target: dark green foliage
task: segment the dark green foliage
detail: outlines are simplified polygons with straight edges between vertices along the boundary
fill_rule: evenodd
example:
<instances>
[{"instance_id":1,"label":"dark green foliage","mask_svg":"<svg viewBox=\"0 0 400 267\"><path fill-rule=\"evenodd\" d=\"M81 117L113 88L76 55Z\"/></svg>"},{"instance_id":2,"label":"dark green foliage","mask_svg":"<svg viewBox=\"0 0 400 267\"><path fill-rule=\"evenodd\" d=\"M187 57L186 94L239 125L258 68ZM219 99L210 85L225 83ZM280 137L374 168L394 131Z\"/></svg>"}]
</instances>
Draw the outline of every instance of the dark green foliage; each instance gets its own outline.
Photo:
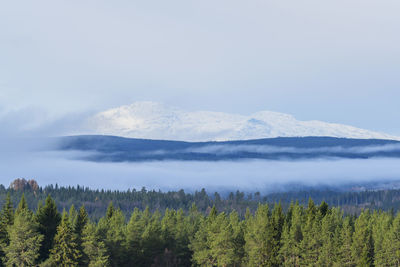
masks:
<instances>
[{"instance_id":1,"label":"dark green foliage","mask_svg":"<svg viewBox=\"0 0 400 267\"><path fill-rule=\"evenodd\" d=\"M57 228L61 220L61 217L57 209L56 203L49 195L45 201L45 205L40 205L37 210L36 215L36 220L38 223L38 230L44 236L40 250L40 260L43 261L48 258L50 249L53 247L53 240L55 235L57 231Z\"/></svg>"},{"instance_id":2,"label":"dark green foliage","mask_svg":"<svg viewBox=\"0 0 400 267\"><path fill-rule=\"evenodd\" d=\"M23 193L30 210L36 209L39 202L44 202L49 193L57 204L60 213L63 209L69 210L72 204L76 207L84 205L90 218L98 221L105 213L110 202L120 209L129 217L135 207L142 211L147 207L153 212L158 209L162 211L168 208L177 210L182 208L186 213L191 207L192 203L196 203L199 212L206 213L214 204L218 210L229 213L233 210L237 211L240 216L244 216L247 208L254 213L260 203L269 203L271 207L277 202L281 202L283 210L287 210L291 201L298 200L300 204L305 205L310 197L318 204L322 204L318 207L324 216L325 201L330 206L340 206L346 214L359 214L362 208L389 210L400 211L400 190L391 190L356 192L339 192L324 190L316 190L274 193L263 195L259 192L248 194L239 191L231 194L227 192L221 192L217 194L203 190L192 193L187 193L182 190L169 192L149 191L144 188L140 190L113 191L109 190L93 190L79 186L73 187L65 187L53 186L39 187L35 190L30 187L7 188L0 184L0 205L3 206L6 201L6 197L9 192L13 203L19 202Z\"/></svg>"},{"instance_id":3,"label":"dark green foliage","mask_svg":"<svg viewBox=\"0 0 400 267\"><path fill-rule=\"evenodd\" d=\"M25 194L22 194L21 200L20 201L15 211L15 216L16 216L22 212L25 211L29 211L28 206L28 205L25 198Z\"/></svg>"},{"instance_id":4,"label":"dark green foliage","mask_svg":"<svg viewBox=\"0 0 400 267\"><path fill-rule=\"evenodd\" d=\"M355 260L356 266L373 266L374 248L372 237L372 227L370 223L371 216L369 211L363 211L360 215L355 222L355 230L353 236L352 251L352 255Z\"/></svg>"},{"instance_id":5,"label":"dark green foliage","mask_svg":"<svg viewBox=\"0 0 400 267\"><path fill-rule=\"evenodd\" d=\"M186 213L183 209L167 209L160 211L134 209L127 221L127 214L111 203L98 222L89 219L85 206L76 211L73 205L68 213L64 211L61 220L54 200L48 196L44 205L40 204L35 215L28 207L26 198L22 194L18 207L14 213L10 197L1 210L0 239L3 253L2 264L8 266L87 266L95 267L112 266L272 266L400 266L400 213L396 215L390 212L363 210L359 216L347 216L339 207L330 207L324 202L317 206L310 198L306 208L298 203L291 204L285 213L280 203L274 205L272 210L268 204L259 204L254 213L248 208L244 215L234 211L227 213L223 211L219 212L215 206L206 208L206 215L198 210L194 202Z\"/></svg>"},{"instance_id":6,"label":"dark green foliage","mask_svg":"<svg viewBox=\"0 0 400 267\"><path fill-rule=\"evenodd\" d=\"M98 233L95 225L91 223L87 223L84 228L82 234L82 245L84 254L81 258L81 263L79 264L83 266L98 267L105 267L110 266L108 253L104 243ZM134 265L127 265L130 266L136 266Z\"/></svg>"},{"instance_id":7,"label":"dark green foliage","mask_svg":"<svg viewBox=\"0 0 400 267\"><path fill-rule=\"evenodd\" d=\"M50 252L50 262L58 266L78 266L78 260L81 256L77 247L76 236L70 223L69 218L65 210L62 215L61 223L57 228L57 232L54 239L54 245Z\"/></svg>"},{"instance_id":8,"label":"dark green foliage","mask_svg":"<svg viewBox=\"0 0 400 267\"><path fill-rule=\"evenodd\" d=\"M78 258L79 265L83 265L84 260L83 241L82 237L83 235L83 231L85 227L88 222L88 215L84 206L81 206L72 224L74 232L76 236L77 249L78 249L80 257Z\"/></svg>"},{"instance_id":9,"label":"dark green foliage","mask_svg":"<svg viewBox=\"0 0 400 267\"><path fill-rule=\"evenodd\" d=\"M6 255L5 262L7 266L34 266L37 262L38 257L39 259L39 253L40 245L44 237L38 232L37 228L37 224L34 219L32 214L28 209L21 208L15 216L13 225L8 227L9 242L8 246L4 250Z\"/></svg>"},{"instance_id":10,"label":"dark green foliage","mask_svg":"<svg viewBox=\"0 0 400 267\"><path fill-rule=\"evenodd\" d=\"M117 209L113 207L112 203L110 203L105 217L101 218L98 224L98 232L103 239L101 240L105 245L111 266L121 266L125 263L126 259L125 243L126 241L126 226L125 217L121 210Z\"/></svg>"},{"instance_id":11,"label":"dark green foliage","mask_svg":"<svg viewBox=\"0 0 400 267\"><path fill-rule=\"evenodd\" d=\"M9 242L9 236L8 229L14 222L14 211L9 192L7 195L6 201L1 211L0 216L0 266L4 266L3 261L5 256L4 249L8 246Z\"/></svg>"}]
</instances>

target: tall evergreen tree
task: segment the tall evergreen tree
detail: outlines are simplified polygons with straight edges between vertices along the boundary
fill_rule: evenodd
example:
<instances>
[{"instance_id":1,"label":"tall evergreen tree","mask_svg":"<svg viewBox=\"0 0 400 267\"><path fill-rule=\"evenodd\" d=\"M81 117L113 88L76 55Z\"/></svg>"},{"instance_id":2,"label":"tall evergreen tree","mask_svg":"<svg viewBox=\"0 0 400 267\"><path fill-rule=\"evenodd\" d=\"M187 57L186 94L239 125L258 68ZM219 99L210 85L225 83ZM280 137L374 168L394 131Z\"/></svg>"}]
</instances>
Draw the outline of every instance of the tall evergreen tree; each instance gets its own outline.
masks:
<instances>
[{"instance_id":1,"label":"tall evergreen tree","mask_svg":"<svg viewBox=\"0 0 400 267\"><path fill-rule=\"evenodd\" d=\"M349 216L345 217L347 218L344 218L342 227L340 228L339 239L338 251L337 260L335 263L339 266L344 266L348 267L353 266L355 265L355 261L353 256L352 255L353 231L354 233L353 224L353 223Z\"/></svg>"},{"instance_id":2,"label":"tall evergreen tree","mask_svg":"<svg viewBox=\"0 0 400 267\"><path fill-rule=\"evenodd\" d=\"M311 198L310 198L306 212L305 216L305 221L302 226L302 232L303 238L300 245L301 254L301 258L300 262L302 266L309 266L314 264L318 261L320 250L322 245L321 234L321 223L322 215L315 205Z\"/></svg>"},{"instance_id":3,"label":"tall evergreen tree","mask_svg":"<svg viewBox=\"0 0 400 267\"><path fill-rule=\"evenodd\" d=\"M385 239L390 232L391 225L393 220L393 216L391 214L380 211L374 211L371 217L372 234L374 245L374 266L385 266L386 260L385 254L386 250Z\"/></svg>"},{"instance_id":4,"label":"tall evergreen tree","mask_svg":"<svg viewBox=\"0 0 400 267\"><path fill-rule=\"evenodd\" d=\"M54 239L54 245L51 250L50 257L50 261L57 266L78 266L78 260L81 256L77 248L76 236L71 225L67 214L64 209L62 216L61 223L57 228L57 232Z\"/></svg>"},{"instance_id":5,"label":"tall evergreen tree","mask_svg":"<svg viewBox=\"0 0 400 267\"><path fill-rule=\"evenodd\" d=\"M244 247L245 243L244 230L245 232L245 226L244 222L240 220L238 213L236 211L232 211L229 216L229 222L233 232L233 234L232 239L233 237L234 252L233 265L236 266L241 266L243 261L244 261L245 253Z\"/></svg>"},{"instance_id":6,"label":"tall evergreen tree","mask_svg":"<svg viewBox=\"0 0 400 267\"><path fill-rule=\"evenodd\" d=\"M245 248L248 259L248 264L251 266L273 266L276 260L275 250L278 245L278 241L273 237L277 235L274 232L274 225L270 213L268 205L260 205L255 213L254 217L250 217L247 223L245 237Z\"/></svg>"},{"instance_id":7,"label":"tall evergreen tree","mask_svg":"<svg viewBox=\"0 0 400 267\"><path fill-rule=\"evenodd\" d=\"M85 227L88 222L88 215L84 206L82 205L79 210L76 216L75 217L73 224L73 229L76 236L76 238L77 248L81 257L78 259L79 265L82 265L84 261L83 257L84 253L82 244L83 242L82 238L83 234L83 231Z\"/></svg>"},{"instance_id":8,"label":"tall evergreen tree","mask_svg":"<svg viewBox=\"0 0 400 267\"><path fill-rule=\"evenodd\" d=\"M45 201L45 205L38 208L35 218L38 223L38 230L44 236L40 250L40 256L39 260L43 261L47 259L50 253L50 249L53 247L53 243L54 237L57 231L57 228L61 220L61 217L57 209L55 201L54 201L49 194Z\"/></svg>"},{"instance_id":9,"label":"tall evergreen tree","mask_svg":"<svg viewBox=\"0 0 400 267\"><path fill-rule=\"evenodd\" d=\"M23 211L27 211L30 212L29 207L28 209L28 205L25 198L25 194L23 193L20 201L15 211L15 215L17 215Z\"/></svg>"},{"instance_id":10,"label":"tall evergreen tree","mask_svg":"<svg viewBox=\"0 0 400 267\"><path fill-rule=\"evenodd\" d=\"M324 212L325 214L321 223L321 240L322 244L320 253L317 264L320 266L333 266L335 265L340 266L338 257L340 245L340 231L342 224L342 219L343 215L339 208L335 208L328 211L322 212L320 211L321 216Z\"/></svg>"},{"instance_id":11,"label":"tall evergreen tree","mask_svg":"<svg viewBox=\"0 0 400 267\"><path fill-rule=\"evenodd\" d=\"M91 223L87 223L84 228L82 234L82 239L83 241L82 245L84 253L84 257L82 257L83 261L83 266L96 267L106 267L110 266L109 260L109 256L108 256L106 247L104 243L98 235L95 225ZM127 265L130 266L139 266L137 265Z\"/></svg>"},{"instance_id":12,"label":"tall evergreen tree","mask_svg":"<svg viewBox=\"0 0 400 267\"><path fill-rule=\"evenodd\" d=\"M13 205L11 201L10 193L8 193L7 196L6 201L1 211L0 218L0 266L4 265L3 261L5 256L4 249L8 246L9 242L9 235L8 230L10 226L14 223L14 212Z\"/></svg>"},{"instance_id":13,"label":"tall evergreen tree","mask_svg":"<svg viewBox=\"0 0 400 267\"><path fill-rule=\"evenodd\" d=\"M283 259L283 266L300 266L301 254L301 247L300 245L303 239L302 227L304 219L303 218L303 208L297 203L289 209L290 211L290 220L286 220L282 236L282 246L280 252Z\"/></svg>"},{"instance_id":14,"label":"tall evergreen tree","mask_svg":"<svg viewBox=\"0 0 400 267\"><path fill-rule=\"evenodd\" d=\"M355 230L353 236L352 251L352 255L355 260L356 266L373 266L374 249L372 235L372 231L370 223L370 212L367 210L362 212L355 222Z\"/></svg>"},{"instance_id":15,"label":"tall evergreen tree","mask_svg":"<svg viewBox=\"0 0 400 267\"><path fill-rule=\"evenodd\" d=\"M382 254L377 263L376 266L400 266L400 214L399 212L393 221L390 230L386 234L383 241L382 248Z\"/></svg>"},{"instance_id":16,"label":"tall evergreen tree","mask_svg":"<svg viewBox=\"0 0 400 267\"><path fill-rule=\"evenodd\" d=\"M127 255L129 255L127 264L131 266L140 266L143 262L143 256L142 245L141 241L145 226L147 222L140 219L142 215L139 209L135 208L128 223L126 233L126 237Z\"/></svg>"},{"instance_id":17,"label":"tall evergreen tree","mask_svg":"<svg viewBox=\"0 0 400 267\"><path fill-rule=\"evenodd\" d=\"M235 246L232 226L229 221L229 220L224 212L221 212L216 218L209 226L208 230L208 238L207 242L209 247L210 262L214 262L215 265L224 267L229 266L233 266L235 259Z\"/></svg>"},{"instance_id":18,"label":"tall evergreen tree","mask_svg":"<svg viewBox=\"0 0 400 267\"><path fill-rule=\"evenodd\" d=\"M5 248L6 258L6 266L35 266L39 257L39 251L43 236L39 233L37 229L37 225L33 217L31 212L26 209L22 207L15 216L14 224L9 227L9 245Z\"/></svg>"},{"instance_id":19,"label":"tall evergreen tree","mask_svg":"<svg viewBox=\"0 0 400 267\"><path fill-rule=\"evenodd\" d=\"M162 237L161 220L161 215L159 211L155 211L153 215L150 220L146 219L144 214L141 219L148 220L148 222L144 229L142 236L142 241L143 256L145 260L145 266L149 266L153 264L157 259L164 251L164 245Z\"/></svg>"}]
</instances>

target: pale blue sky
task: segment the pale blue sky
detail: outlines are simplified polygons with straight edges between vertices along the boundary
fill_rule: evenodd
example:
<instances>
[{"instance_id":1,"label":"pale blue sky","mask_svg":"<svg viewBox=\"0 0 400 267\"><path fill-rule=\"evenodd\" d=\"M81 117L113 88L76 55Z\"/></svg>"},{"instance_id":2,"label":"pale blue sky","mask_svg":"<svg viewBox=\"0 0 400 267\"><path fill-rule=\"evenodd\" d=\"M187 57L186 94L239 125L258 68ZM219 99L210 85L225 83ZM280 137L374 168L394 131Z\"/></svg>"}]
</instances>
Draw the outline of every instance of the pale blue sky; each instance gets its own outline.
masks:
<instances>
[{"instance_id":1,"label":"pale blue sky","mask_svg":"<svg viewBox=\"0 0 400 267\"><path fill-rule=\"evenodd\" d=\"M400 135L399 115L400 111L400 1L396 0L277 1L238 1L232 0L170 1L42 1L1 1L0 6L0 113L13 109L29 108L41 116L63 115L104 109L143 100L157 101L191 110L200 109L248 114L260 110L271 110L289 113L302 120L314 119L348 124L364 128Z\"/></svg>"}]
</instances>

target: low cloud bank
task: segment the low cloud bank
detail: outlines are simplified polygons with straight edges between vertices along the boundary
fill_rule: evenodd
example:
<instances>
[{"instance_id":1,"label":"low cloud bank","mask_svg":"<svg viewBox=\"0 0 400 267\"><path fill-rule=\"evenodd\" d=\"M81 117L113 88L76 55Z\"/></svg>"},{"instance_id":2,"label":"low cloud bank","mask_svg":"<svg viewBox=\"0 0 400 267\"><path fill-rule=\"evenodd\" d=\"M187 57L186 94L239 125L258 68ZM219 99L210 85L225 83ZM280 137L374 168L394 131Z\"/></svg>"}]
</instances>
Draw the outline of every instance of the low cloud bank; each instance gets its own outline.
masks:
<instances>
[{"instance_id":1,"label":"low cloud bank","mask_svg":"<svg viewBox=\"0 0 400 267\"><path fill-rule=\"evenodd\" d=\"M14 179L20 177L36 179L40 185L56 184L63 185L81 185L93 188L116 189L125 190L129 188L135 188L139 189L144 186L149 189L174 190L180 189L191 190L198 190L204 187L213 190L237 190L269 192L279 190L290 190L289 185L297 184L307 186L335 186L393 181L400 180L400 159L391 158L371 159L350 159L330 160L326 159L314 160L282 161L254 160L207 162L185 161L169 161L126 163L103 163L74 160L84 155L80 152L52 152L24 151L20 150L13 153L0 153L1 166L0 174L0 183L7 185Z\"/></svg>"},{"instance_id":2,"label":"low cloud bank","mask_svg":"<svg viewBox=\"0 0 400 267\"><path fill-rule=\"evenodd\" d=\"M183 152L206 153L211 153L219 155L224 155L244 152L265 154L274 153L293 153L297 154L312 153L352 153L357 154L372 153L383 152L400 151L400 144L385 144L387 145L374 146L352 147L343 147L339 146L331 147L309 148L284 147L261 145L213 145L196 148L188 149Z\"/></svg>"}]
</instances>

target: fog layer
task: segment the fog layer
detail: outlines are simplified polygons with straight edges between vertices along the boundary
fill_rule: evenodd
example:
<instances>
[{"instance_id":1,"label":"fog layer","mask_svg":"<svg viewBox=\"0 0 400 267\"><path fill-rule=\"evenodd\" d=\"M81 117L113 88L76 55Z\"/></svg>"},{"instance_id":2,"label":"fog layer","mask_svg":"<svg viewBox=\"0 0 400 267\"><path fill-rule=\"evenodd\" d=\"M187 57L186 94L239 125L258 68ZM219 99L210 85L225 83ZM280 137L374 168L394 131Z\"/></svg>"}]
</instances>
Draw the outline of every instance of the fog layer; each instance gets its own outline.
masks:
<instances>
[{"instance_id":1,"label":"fog layer","mask_svg":"<svg viewBox=\"0 0 400 267\"><path fill-rule=\"evenodd\" d=\"M330 159L291 161L280 161L252 160L228 162L223 161L215 162L195 162L170 161L127 163L100 163L74 160L78 155L74 152L26 152L19 151L9 152L1 154L0 183L7 185L15 178L23 177L37 180L40 185L56 184L63 185L81 185L93 188L116 189L125 190L129 188L135 188L139 189L144 186L149 189L174 190L180 189L193 190L198 190L202 188L252 191L257 190L263 191L290 190L289 184L293 184L309 186L336 186L400 180L400 159L348 159L334 160Z\"/></svg>"}]
</instances>

